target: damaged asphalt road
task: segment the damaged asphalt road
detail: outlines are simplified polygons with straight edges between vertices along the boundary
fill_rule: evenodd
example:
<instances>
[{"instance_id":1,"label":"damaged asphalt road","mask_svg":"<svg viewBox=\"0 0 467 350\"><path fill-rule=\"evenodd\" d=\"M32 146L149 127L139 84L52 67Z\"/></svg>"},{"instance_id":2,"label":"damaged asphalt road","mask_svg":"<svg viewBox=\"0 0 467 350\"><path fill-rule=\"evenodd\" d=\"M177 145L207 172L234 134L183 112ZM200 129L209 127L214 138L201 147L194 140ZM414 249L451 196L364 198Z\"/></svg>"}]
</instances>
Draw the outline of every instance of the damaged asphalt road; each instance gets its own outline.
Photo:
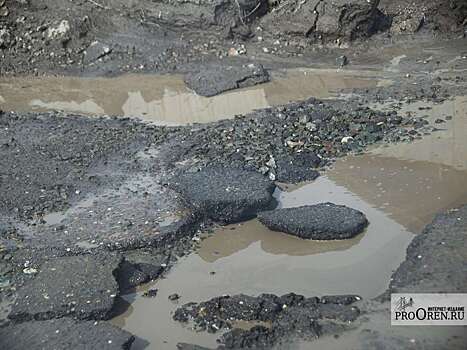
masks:
<instances>
[{"instance_id":1,"label":"damaged asphalt road","mask_svg":"<svg viewBox=\"0 0 467 350\"><path fill-rule=\"evenodd\" d=\"M114 277L122 259L115 256L101 254L96 256L84 255L52 259L43 264L35 277L19 290L15 304L9 318L16 321L39 320L44 320L69 316L81 319L108 319L111 315L111 311L118 292L118 285Z\"/></svg>"},{"instance_id":2,"label":"damaged asphalt road","mask_svg":"<svg viewBox=\"0 0 467 350\"><path fill-rule=\"evenodd\" d=\"M2 328L0 328L0 345L5 349L15 350L34 349L99 349L114 350L129 349L134 340L133 336L127 332L104 322L85 321L77 322L68 317L67 318L44 321L27 322Z\"/></svg>"},{"instance_id":3,"label":"damaged asphalt road","mask_svg":"<svg viewBox=\"0 0 467 350\"><path fill-rule=\"evenodd\" d=\"M458 49L452 60L428 50L401 63L386 58L398 50L384 46L398 42L405 48L420 39L436 45L435 37L465 41L467 10L465 1L416 0L409 3L397 0L363 0L341 1L315 0L270 1L256 0L184 1L110 0L65 2L61 0L0 0L0 76L55 74L87 76L108 76L128 72L151 73L182 73L187 86L201 96L213 96L223 92L269 82L271 72L279 68L319 65L342 69L364 62L368 51L376 50L375 58L384 70L401 69L391 86L379 85L371 89L356 89L348 100L319 100L314 98L261 109L220 122L173 127L157 126L124 117L91 118L62 112L26 113L0 110L0 349L130 349L135 336L106 322L117 313L116 299L143 284L164 277L179 258L194 251L200 235L216 224L237 223L257 216L266 226L309 239L346 239L360 233L368 223L364 214L351 209L318 211L310 221L309 208L275 209L274 191L278 182L289 184L315 180L335 158L366 151L371 145L415 141L445 126L416 115L398 113L397 107L384 112L372 107L375 102L428 100L438 102L467 91L462 71L466 53ZM200 331L219 332L220 348L263 348L280 347L295 339L313 340L324 335L339 336L350 330L358 331L362 349L407 347L414 342L404 334L373 327L372 315L384 315L389 311L388 294L393 291L425 292L430 291L466 292L465 241L467 210L465 206L440 214L408 247L406 260L393 275L387 291L379 299L362 301L355 295L309 297L292 293L281 296L269 294L221 296L205 301L181 306L173 317L180 322L193 322ZM236 328L235 320L253 322L250 329ZM439 350L448 345L433 341L424 348ZM179 344L180 349L203 349L191 344ZM157 288L147 295L158 299ZM442 75L454 67L454 76Z\"/></svg>"},{"instance_id":4,"label":"damaged asphalt road","mask_svg":"<svg viewBox=\"0 0 467 350\"><path fill-rule=\"evenodd\" d=\"M212 222L230 223L254 217L257 213L274 207L274 180L313 178L322 167L350 151L359 151L376 142L409 140L432 130L431 126L412 117L399 116L396 112L384 113L350 104L345 111L340 103L311 100L257 111L230 121L183 127L158 127L127 119L109 118L94 119L56 113L17 114L3 112L0 118L0 153L3 161L0 206L2 229L1 243L2 299L13 296L17 298L10 306L8 331L15 332L23 323L38 322L36 326L45 329L57 318L75 322L87 330L85 320L96 321L112 317L115 311L114 301L118 296L162 275L182 256L193 249L192 237L196 230ZM347 322L356 320L359 313L341 297L315 298L294 297L290 308L280 309L283 297L266 296L274 316L241 316L245 319L271 322L272 328L260 325L249 331L232 329L222 337L225 346L232 348L248 346L270 346L299 333L308 338L343 331L348 328ZM115 342L124 347L130 343L125 333L116 333L120 340ZM216 316L216 327L226 327L229 319ZM59 347L61 338L51 338L51 343ZM320 321L310 320L310 315L324 318ZM56 328L66 332L67 322ZM257 305L264 302L253 298L252 305ZM362 219L357 227L367 222Z\"/></svg>"},{"instance_id":5,"label":"damaged asphalt road","mask_svg":"<svg viewBox=\"0 0 467 350\"><path fill-rule=\"evenodd\" d=\"M442 291L448 293L459 293L467 291L467 281L464 277L467 272L467 267L465 263L467 256L465 249L465 234L467 230L467 204L459 208L453 208L437 215L434 219L411 243L407 250L407 258L394 274L389 287L389 291L398 293L423 291L428 293ZM449 251L453 253L447 255Z\"/></svg>"},{"instance_id":6,"label":"damaged asphalt road","mask_svg":"<svg viewBox=\"0 0 467 350\"><path fill-rule=\"evenodd\" d=\"M252 218L260 212L274 208L274 181L294 182L317 178L319 171L336 157L364 150L373 143L410 141L436 130L423 119L394 112L383 112L360 106L354 101L347 102L311 100L256 111L234 119L209 124L178 127L153 126L125 118L89 118L59 113L1 113L0 118L0 155L3 162L0 172L1 256L2 285L0 295L3 300L15 299L10 306L7 332L14 332L30 322L45 330L56 318L68 320L56 328L67 332L67 322L75 322L87 332L86 323L108 319L115 315L114 301L121 295L133 291L139 285L161 277L182 256L193 250L193 236L199 229L208 228L211 222L230 223ZM348 320L359 322L359 307L345 305L341 297L301 298L294 307L277 308L283 297L267 296L275 316L241 316L252 321L270 322L271 328L261 324L249 331L234 328L222 336L224 346L234 348L253 346L268 347L300 334L309 339L320 335L340 333L349 328ZM229 317L216 315L205 328L228 326ZM116 345L128 348L129 341L126 333L115 333ZM358 232L367 224L363 214L358 213ZM60 338L50 338L50 342L60 348ZM250 297L253 306L264 301ZM274 220L281 220L281 215L274 215ZM314 314L318 321L309 318Z\"/></svg>"}]
</instances>

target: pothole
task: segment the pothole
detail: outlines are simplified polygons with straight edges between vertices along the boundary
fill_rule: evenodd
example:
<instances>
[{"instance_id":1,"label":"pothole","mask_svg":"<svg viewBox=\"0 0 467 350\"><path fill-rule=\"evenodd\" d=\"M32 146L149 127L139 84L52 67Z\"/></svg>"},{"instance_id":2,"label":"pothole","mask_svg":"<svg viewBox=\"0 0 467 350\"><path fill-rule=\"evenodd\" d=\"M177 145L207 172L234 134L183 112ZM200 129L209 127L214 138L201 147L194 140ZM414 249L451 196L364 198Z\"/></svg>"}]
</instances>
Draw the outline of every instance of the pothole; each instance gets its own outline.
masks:
<instances>
[{"instance_id":1,"label":"pothole","mask_svg":"<svg viewBox=\"0 0 467 350\"><path fill-rule=\"evenodd\" d=\"M142 298L143 291L124 296L121 302L122 314L114 319L113 323L133 333L138 337L135 348L173 349L180 342L191 343L216 348L219 334L199 333L172 320L172 314L181 304L207 300L225 294L237 294L258 295L262 293L284 294L291 292L311 296L355 293L367 299L375 297L386 290L392 273L405 258L405 250L412 238L440 211L460 205L467 201L467 168L462 161L466 159L467 121L465 96L439 104L414 104L403 107L402 112L413 110L417 114L427 114L427 118L453 116L443 123L443 129L410 144L399 144L375 148L369 154L339 158L327 172L312 183L282 187L275 192L280 207L292 207L328 201L349 206L365 213L370 223L365 232L349 240L335 241L308 241L278 232L270 231L256 220L220 227L202 241L196 252L180 260L165 279L158 280L149 287L158 289L157 298ZM332 349L340 340L325 340L320 343ZM168 297L175 292L182 297L174 303ZM300 348L307 348L307 344L301 344Z\"/></svg>"},{"instance_id":2,"label":"pothole","mask_svg":"<svg viewBox=\"0 0 467 350\"><path fill-rule=\"evenodd\" d=\"M338 161L332 170L312 183L289 192L277 191L276 195L282 207L289 207L328 201L347 205L362 211L367 215L370 224L364 233L350 240L318 242L302 240L282 233L270 231L255 220L240 224L221 227L212 235L202 241L198 251L181 260L173 269L166 278L158 281L152 287L159 289L157 297L153 299L143 298L141 292L123 297L125 301L131 303L130 309L112 321L150 343L152 348L173 349L178 341L216 347L216 336L205 333L198 333L172 320L172 314L179 305L193 301L197 302L221 295L242 293L250 295L265 293L284 294L292 291L304 295L342 294L355 293L367 298L374 297L386 290L391 274L405 258L405 249L419 228L428 223L436 212L467 199L467 173L443 166L424 162L420 164L394 158L367 155ZM426 203L427 185L439 196L439 200ZM169 301L168 296L174 293L181 295L181 299L176 303ZM393 181L395 171L406 180L400 182ZM374 174L368 164L377 165ZM366 178L357 172L366 173ZM393 193L402 194L394 198ZM406 187L404 181L410 181Z\"/></svg>"},{"instance_id":3,"label":"pothole","mask_svg":"<svg viewBox=\"0 0 467 350\"><path fill-rule=\"evenodd\" d=\"M137 117L149 122L165 125L178 125L209 122L233 117L239 114L244 114L256 109L314 97L319 98L331 98L341 92L349 91L354 88L369 88L392 83L380 73L368 71L342 71L334 70L298 69L274 74L272 82L252 87L233 91L209 98L200 96L191 91L185 86L182 76L176 75L169 76L147 75L125 75L114 78L81 78L77 77L5 78L0 79L0 108L5 110L26 111L39 111L60 110L88 115L124 115L130 117Z\"/></svg>"}]
</instances>

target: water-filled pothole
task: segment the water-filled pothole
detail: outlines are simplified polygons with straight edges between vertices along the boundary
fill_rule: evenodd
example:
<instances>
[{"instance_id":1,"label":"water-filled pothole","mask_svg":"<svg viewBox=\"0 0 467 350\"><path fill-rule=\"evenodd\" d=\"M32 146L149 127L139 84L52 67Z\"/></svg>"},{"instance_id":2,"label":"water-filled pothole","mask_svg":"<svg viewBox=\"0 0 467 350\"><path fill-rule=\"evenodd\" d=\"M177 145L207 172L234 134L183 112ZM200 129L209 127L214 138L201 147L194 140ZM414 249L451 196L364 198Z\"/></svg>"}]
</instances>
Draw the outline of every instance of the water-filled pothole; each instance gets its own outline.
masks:
<instances>
[{"instance_id":1,"label":"water-filled pothole","mask_svg":"<svg viewBox=\"0 0 467 350\"><path fill-rule=\"evenodd\" d=\"M284 294L291 291L309 296L328 294L356 293L366 297L372 297L384 291L391 273L403 259L405 248L413 236L404 227L388 217L381 211L369 205L344 187L337 185L327 177L323 176L314 183L306 185L294 191L276 193L281 206L287 207L329 201L350 206L365 212L371 224L365 232L350 240L329 242L305 241L282 233L269 231L256 220L241 224L222 227L202 242L199 251L181 260L173 269L166 278L156 282L155 286L159 291L155 299L143 299L139 293L123 297L127 302L131 302L130 308L113 322L151 342L151 348L174 349L177 342L191 342L208 346L215 346L215 337L207 334L196 333L172 320L171 313L178 307L167 299L170 294L177 293L182 296L178 303L206 300L219 295L243 293L253 295L264 293Z\"/></svg>"},{"instance_id":2,"label":"water-filled pothole","mask_svg":"<svg viewBox=\"0 0 467 350\"><path fill-rule=\"evenodd\" d=\"M5 110L30 111L60 110L90 115L121 115L140 118L147 121L159 124L176 125L200 122L209 122L232 117L239 114L244 114L256 109L314 97L325 98L336 96L338 92L349 91L354 88L362 88L390 84L390 80L385 79L382 74L368 71L349 71L300 69L274 74L271 82L253 87L228 92L209 98L197 95L185 86L182 76L176 75L167 76L153 75L126 75L114 78L45 77L37 78L0 78L0 108Z\"/></svg>"},{"instance_id":3,"label":"water-filled pothole","mask_svg":"<svg viewBox=\"0 0 467 350\"><path fill-rule=\"evenodd\" d=\"M215 348L217 335L196 332L172 320L172 314L178 306L185 303L202 301L224 294L297 293L309 296L328 294L340 294L355 293L367 298L375 297L386 289L391 275L405 257L405 250L410 241L438 212L467 202L467 168L463 162L467 157L467 118L465 98L458 98L440 105L431 105L432 110L423 110L424 114L440 117L449 114L453 118L443 123L443 130L412 143L379 147L365 155L351 156L337 160L325 174L312 183L299 186L291 186L287 190L275 192L281 207L289 207L328 201L346 205L363 211L371 222L365 232L350 240L320 242L303 240L281 233L268 230L256 220L236 225L221 227L202 242L198 251L182 259L169 273L166 279L159 280L151 286L159 290L156 298L142 298L142 291L123 297L126 311L112 321L139 337L135 345L135 349L174 349L178 342L193 343ZM168 300L168 295L178 293L182 298L175 303Z\"/></svg>"}]
</instances>

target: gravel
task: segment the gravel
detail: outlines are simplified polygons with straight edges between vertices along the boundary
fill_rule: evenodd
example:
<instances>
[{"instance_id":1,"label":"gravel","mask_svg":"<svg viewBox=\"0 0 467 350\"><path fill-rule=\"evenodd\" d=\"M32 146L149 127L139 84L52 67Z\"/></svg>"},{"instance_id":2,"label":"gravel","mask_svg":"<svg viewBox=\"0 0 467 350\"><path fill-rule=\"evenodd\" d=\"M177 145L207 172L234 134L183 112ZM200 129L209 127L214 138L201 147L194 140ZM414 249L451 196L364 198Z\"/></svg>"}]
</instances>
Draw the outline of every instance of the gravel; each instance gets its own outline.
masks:
<instances>
[{"instance_id":1,"label":"gravel","mask_svg":"<svg viewBox=\"0 0 467 350\"><path fill-rule=\"evenodd\" d=\"M427 126L415 126L416 121L400 117L396 111L386 112L378 111L349 102L325 102L314 99L271 108L261 109L235 119L182 128L173 134L172 153L179 155L174 161L190 161L198 167L216 164L230 167L234 166L259 171L273 179L281 178L285 180L296 181L309 176L316 167L321 167L332 159L352 152L357 153L366 149L369 145L379 142L397 142L413 140L429 130ZM292 167L281 167L281 162L292 163ZM275 159L276 167L270 160Z\"/></svg>"}]
</instances>

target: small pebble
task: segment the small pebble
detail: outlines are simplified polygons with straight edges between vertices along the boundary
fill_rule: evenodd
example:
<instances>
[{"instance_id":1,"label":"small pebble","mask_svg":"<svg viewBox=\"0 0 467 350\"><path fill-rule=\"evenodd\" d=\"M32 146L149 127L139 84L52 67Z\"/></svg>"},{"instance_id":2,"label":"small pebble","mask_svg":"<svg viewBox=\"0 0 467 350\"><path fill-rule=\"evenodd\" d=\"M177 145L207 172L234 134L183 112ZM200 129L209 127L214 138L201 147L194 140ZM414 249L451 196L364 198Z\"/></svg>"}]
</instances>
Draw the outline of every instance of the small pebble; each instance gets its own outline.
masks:
<instances>
[{"instance_id":1,"label":"small pebble","mask_svg":"<svg viewBox=\"0 0 467 350\"><path fill-rule=\"evenodd\" d=\"M172 301L175 301L181 298L180 297L178 294L174 293L174 294L169 295L168 299Z\"/></svg>"},{"instance_id":2,"label":"small pebble","mask_svg":"<svg viewBox=\"0 0 467 350\"><path fill-rule=\"evenodd\" d=\"M150 297L152 298L157 296L158 290L159 289L151 289L147 291L143 294L143 297Z\"/></svg>"}]
</instances>

